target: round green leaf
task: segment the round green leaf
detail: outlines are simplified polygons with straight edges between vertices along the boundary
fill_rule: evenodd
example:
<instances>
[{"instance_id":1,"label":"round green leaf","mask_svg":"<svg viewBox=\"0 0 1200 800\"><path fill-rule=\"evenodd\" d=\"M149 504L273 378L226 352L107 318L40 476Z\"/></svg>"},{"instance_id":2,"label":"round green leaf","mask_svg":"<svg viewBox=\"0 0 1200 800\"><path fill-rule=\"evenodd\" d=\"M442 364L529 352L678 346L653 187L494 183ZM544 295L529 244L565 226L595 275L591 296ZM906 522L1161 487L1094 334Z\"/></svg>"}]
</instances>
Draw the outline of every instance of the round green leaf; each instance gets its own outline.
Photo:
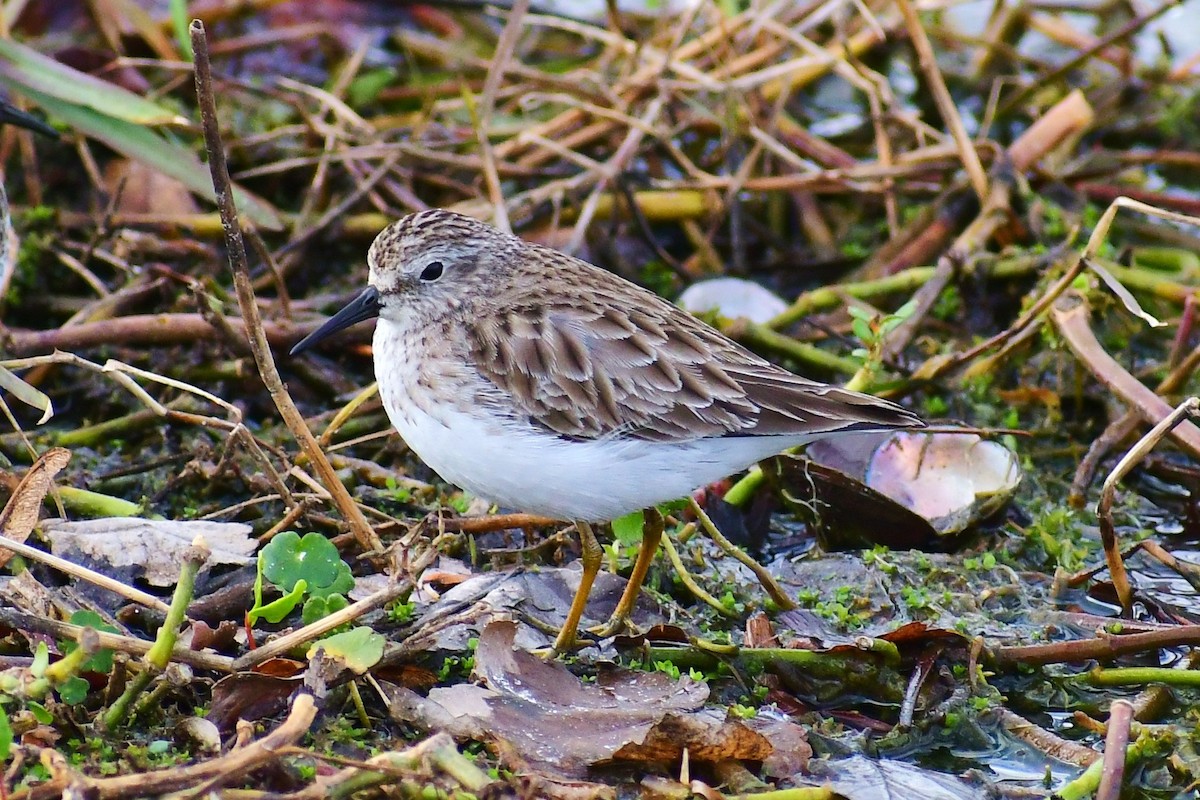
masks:
<instances>
[{"instance_id":1,"label":"round green leaf","mask_svg":"<svg viewBox=\"0 0 1200 800\"><path fill-rule=\"evenodd\" d=\"M274 537L259 554L263 575L284 592L290 592L301 578L310 586L331 586L337 579L341 560L335 546L321 534L310 532L302 538L295 532L287 531Z\"/></svg>"},{"instance_id":2,"label":"round green leaf","mask_svg":"<svg viewBox=\"0 0 1200 800\"><path fill-rule=\"evenodd\" d=\"M343 661L347 668L358 674L363 674L381 659L385 642L384 637L376 633L368 627L358 627L348 631L331 636L314 643L308 651L308 657L312 659L318 648L323 649L327 655L338 658Z\"/></svg>"}]
</instances>

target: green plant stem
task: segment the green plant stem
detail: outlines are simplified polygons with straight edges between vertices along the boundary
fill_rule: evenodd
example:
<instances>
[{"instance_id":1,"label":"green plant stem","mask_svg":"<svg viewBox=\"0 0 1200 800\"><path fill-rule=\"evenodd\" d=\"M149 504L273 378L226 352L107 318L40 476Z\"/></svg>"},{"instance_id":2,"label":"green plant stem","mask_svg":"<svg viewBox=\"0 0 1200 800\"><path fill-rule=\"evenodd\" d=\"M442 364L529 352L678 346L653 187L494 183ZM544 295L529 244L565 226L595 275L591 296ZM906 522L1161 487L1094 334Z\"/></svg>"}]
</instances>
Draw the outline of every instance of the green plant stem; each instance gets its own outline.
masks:
<instances>
[{"instance_id":1,"label":"green plant stem","mask_svg":"<svg viewBox=\"0 0 1200 800\"><path fill-rule=\"evenodd\" d=\"M747 667L757 669L772 664L786 664L813 678L844 679L851 674L857 674L871 668L871 664L858 653L852 656L792 648L740 648L734 656L726 656ZM670 661L682 670L693 668L708 672L716 668L722 662L718 658L695 647L650 646L646 651L646 658L651 661Z\"/></svg>"},{"instance_id":2,"label":"green plant stem","mask_svg":"<svg viewBox=\"0 0 1200 800\"><path fill-rule=\"evenodd\" d=\"M670 535L665 535L662 540L662 546L668 557L679 579L693 595L708 605L721 615L728 617L738 616L735 612L725 606L718 600L700 586L686 568L673 543ZM695 523L689 523L693 528Z\"/></svg>"},{"instance_id":3,"label":"green plant stem","mask_svg":"<svg viewBox=\"0 0 1200 800\"><path fill-rule=\"evenodd\" d=\"M799 295L790 307L767 323L768 328L777 329L787 327L816 312L838 307L849 297L866 300L912 291L920 287L932 277L935 271L934 267L923 266L910 268L882 278L867 281L844 283L812 290Z\"/></svg>"},{"instance_id":4,"label":"green plant stem","mask_svg":"<svg viewBox=\"0 0 1200 800\"><path fill-rule=\"evenodd\" d=\"M430 762L455 780L467 790L477 792L485 788L492 782L487 774L459 752L452 740L441 746L436 748L428 754Z\"/></svg>"},{"instance_id":5,"label":"green plant stem","mask_svg":"<svg viewBox=\"0 0 1200 800\"><path fill-rule=\"evenodd\" d=\"M1082 800L1095 794L1100 782L1104 765L1103 759L1098 759L1075 779L1062 786L1054 795L1059 800ZM1155 755L1160 749L1160 744L1147 730L1143 730L1135 742L1131 743L1126 750L1125 763L1127 771L1142 759Z\"/></svg>"},{"instance_id":6,"label":"green plant stem","mask_svg":"<svg viewBox=\"0 0 1200 800\"><path fill-rule=\"evenodd\" d=\"M768 327L776 329L786 327L815 312L826 310L840 306L847 296L859 299L866 300L912 291L925 284L935 273L935 267L922 266L909 268L885 277L867 281L843 283L817 289L801 294L790 307L767 323ZM1038 268L1039 260L1028 256L1016 256L998 260L988 268L988 277L999 280L1009 279L1029 274Z\"/></svg>"},{"instance_id":7,"label":"green plant stem","mask_svg":"<svg viewBox=\"0 0 1200 800\"><path fill-rule=\"evenodd\" d=\"M184 559L170 608L152 646L143 657L141 670L130 682L122 694L103 715L103 725L108 730L113 730L124 720L133 701L143 692L153 679L166 668L178 637L178 632L186 618L186 610L193 597L196 575L210 555L209 549L200 541L190 547Z\"/></svg>"},{"instance_id":8,"label":"green plant stem","mask_svg":"<svg viewBox=\"0 0 1200 800\"><path fill-rule=\"evenodd\" d=\"M160 424L162 420L162 416L149 409L137 411L126 415L88 426L54 433L51 438L54 444L71 449L79 447L91 447L119 438L124 438L130 434Z\"/></svg>"},{"instance_id":9,"label":"green plant stem","mask_svg":"<svg viewBox=\"0 0 1200 800\"><path fill-rule=\"evenodd\" d=\"M325 797L335 800L342 800L367 790L387 785L397 787L403 796L422 797L425 786L418 782L409 780L397 781L397 773L409 773L427 770L426 764L436 767L459 783L468 792L453 792L437 795L443 797L468 799L476 796L492 782L488 775L459 753L450 736L439 734L404 751L383 753L371 759L370 765L382 767L384 771L359 770L348 771L344 779L324 785Z\"/></svg>"},{"instance_id":10,"label":"green plant stem","mask_svg":"<svg viewBox=\"0 0 1200 800\"><path fill-rule=\"evenodd\" d=\"M1153 683L1184 687L1200 687L1200 670L1185 670L1157 667L1130 667L1109 669L1097 668L1093 669L1086 674L1086 681L1092 686L1118 686L1143 685Z\"/></svg>"},{"instance_id":11,"label":"green plant stem","mask_svg":"<svg viewBox=\"0 0 1200 800\"><path fill-rule=\"evenodd\" d=\"M46 668L43 678L48 682L50 687L59 685L72 677L76 676L83 666L99 648L98 639L93 629L86 628L80 634L76 648Z\"/></svg>"},{"instance_id":12,"label":"green plant stem","mask_svg":"<svg viewBox=\"0 0 1200 800\"><path fill-rule=\"evenodd\" d=\"M748 502L753 495L762 484L766 476L760 467L755 465L724 494L724 501L735 506L741 506ZM794 454L798 448L789 448L785 453Z\"/></svg>"},{"instance_id":13,"label":"green plant stem","mask_svg":"<svg viewBox=\"0 0 1200 800\"><path fill-rule=\"evenodd\" d=\"M366 710L361 694L355 681L350 681L348 684L349 693L357 715L364 728L368 730L371 728L371 722Z\"/></svg>"},{"instance_id":14,"label":"green plant stem","mask_svg":"<svg viewBox=\"0 0 1200 800\"><path fill-rule=\"evenodd\" d=\"M58 487L58 494L66 508L84 517L135 517L143 513L140 505L120 498L74 487Z\"/></svg>"},{"instance_id":15,"label":"green plant stem","mask_svg":"<svg viewBox=\"0 0 1200 800\"><path fill-rule=\"evenodd\" d=\"M724 536L694 498L690 498L691 507L696 514L702 527L709 536L719 547L753 572L771 599L783 610L795 609L796 604L779 585L773 576L760 564Z\"/></svg>"},{"instance_id":16,"label":"green plant stem","mask_svg":"<svg viewBox=\"0 0 1200 800\"><path fill-rule=\"evenodd\" d=\"M189 18L187 0L169 0L169 13L173 29L178 43L185 59L189 61L193 59L193 51L188 28Z\"/></svg>"},{"instance_id":17,"label":"green plant stem","mask_svg":"<svg viewBox=\"0 0 1200 800\"><path fill-rule=\"evenodd\" d=\"M754 349L771 351L779 355L834 372L849 375L855 374L861 366L859 361L828 352L814 345L796 340L775 330L767 325L739 320L734 320L722 326L722 331L739 342Z\"/></svg>"}]
</instances>

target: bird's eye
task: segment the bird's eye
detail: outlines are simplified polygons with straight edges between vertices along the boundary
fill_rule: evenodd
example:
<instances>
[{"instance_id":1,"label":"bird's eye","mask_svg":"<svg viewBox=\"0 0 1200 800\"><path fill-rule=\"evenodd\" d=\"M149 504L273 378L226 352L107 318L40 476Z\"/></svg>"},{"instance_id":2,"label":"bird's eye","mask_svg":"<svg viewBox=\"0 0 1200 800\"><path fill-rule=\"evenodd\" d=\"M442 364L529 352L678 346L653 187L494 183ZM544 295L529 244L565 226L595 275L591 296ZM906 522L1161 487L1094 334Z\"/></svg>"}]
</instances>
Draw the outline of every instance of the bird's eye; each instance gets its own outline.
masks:
<instances>
[{"instance_id":1,"label":"bird's eye","mask_svg":"<svg viewBox=\"0 0 1200 800\"><path fill-rule=\"evenodd\" d=\"M424 268L420 275L422 281L430 282L438 280L442 275L444 270L442 262L438 261L434 261Z\"/></svg>"}]
</instances>

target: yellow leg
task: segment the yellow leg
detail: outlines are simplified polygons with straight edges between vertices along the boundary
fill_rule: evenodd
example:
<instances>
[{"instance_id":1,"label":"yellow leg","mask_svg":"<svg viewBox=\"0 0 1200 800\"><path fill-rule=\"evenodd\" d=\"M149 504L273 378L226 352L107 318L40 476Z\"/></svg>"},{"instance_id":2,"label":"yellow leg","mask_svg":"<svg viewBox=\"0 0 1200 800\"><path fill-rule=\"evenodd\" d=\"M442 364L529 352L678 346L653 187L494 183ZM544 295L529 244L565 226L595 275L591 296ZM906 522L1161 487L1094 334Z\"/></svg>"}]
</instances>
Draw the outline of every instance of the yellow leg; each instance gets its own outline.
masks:
<instances>
[{"instance_id":1,"label":"yellow leg","mask_svg":"<svg viewBox=\"0 0 1200 800\"><path fill-rule=\"evenodd\" d=\"M638 555L624 591L609 621L601 627L588 631L600 637L611 636L626 629L652 562L659 548L665 525L662 515L654 507L643 511L644 519L643 537L639 550Z\"/></svg>"},{"instance_id":2,"label":"yellow leg","mask_svg":"<svg viewBox=\"0 0 1200 800\"><path fill-rule=\"evenodd\" d=\"M575 646L577 631L593 584L602 562L603 552L589 524L578 520L575 524L579 534L581 545L583 569L578 589L574 597L562 629L556 639L552 650L553 654L567 652Z\"/></svg>"}]
</instances>

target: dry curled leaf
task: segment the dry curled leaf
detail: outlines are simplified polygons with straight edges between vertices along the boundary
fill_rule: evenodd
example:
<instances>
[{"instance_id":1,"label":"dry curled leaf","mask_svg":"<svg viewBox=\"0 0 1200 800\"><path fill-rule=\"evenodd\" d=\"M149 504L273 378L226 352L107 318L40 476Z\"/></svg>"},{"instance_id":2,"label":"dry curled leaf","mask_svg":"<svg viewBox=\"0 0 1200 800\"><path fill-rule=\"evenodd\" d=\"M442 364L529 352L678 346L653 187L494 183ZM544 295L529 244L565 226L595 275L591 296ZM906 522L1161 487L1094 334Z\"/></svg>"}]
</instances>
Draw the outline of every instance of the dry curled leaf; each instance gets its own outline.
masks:
<instances>
[{"instance_id":1,"label":"dry curled leaf","mask_svg":"<svg viewBox=\"0 0 1200 800\"><path fill-rule=\"evenodd\" d=\"M0 532L10 540L24 542L37 523L41 505L52 484L54 476L65 467L70 458L70 452L63 448L55 447L44 453L26 473L17 486L0 516ZM7 563L12 555L11 551L0 549L0 567Z\"/></svg>"}]
</instances>

